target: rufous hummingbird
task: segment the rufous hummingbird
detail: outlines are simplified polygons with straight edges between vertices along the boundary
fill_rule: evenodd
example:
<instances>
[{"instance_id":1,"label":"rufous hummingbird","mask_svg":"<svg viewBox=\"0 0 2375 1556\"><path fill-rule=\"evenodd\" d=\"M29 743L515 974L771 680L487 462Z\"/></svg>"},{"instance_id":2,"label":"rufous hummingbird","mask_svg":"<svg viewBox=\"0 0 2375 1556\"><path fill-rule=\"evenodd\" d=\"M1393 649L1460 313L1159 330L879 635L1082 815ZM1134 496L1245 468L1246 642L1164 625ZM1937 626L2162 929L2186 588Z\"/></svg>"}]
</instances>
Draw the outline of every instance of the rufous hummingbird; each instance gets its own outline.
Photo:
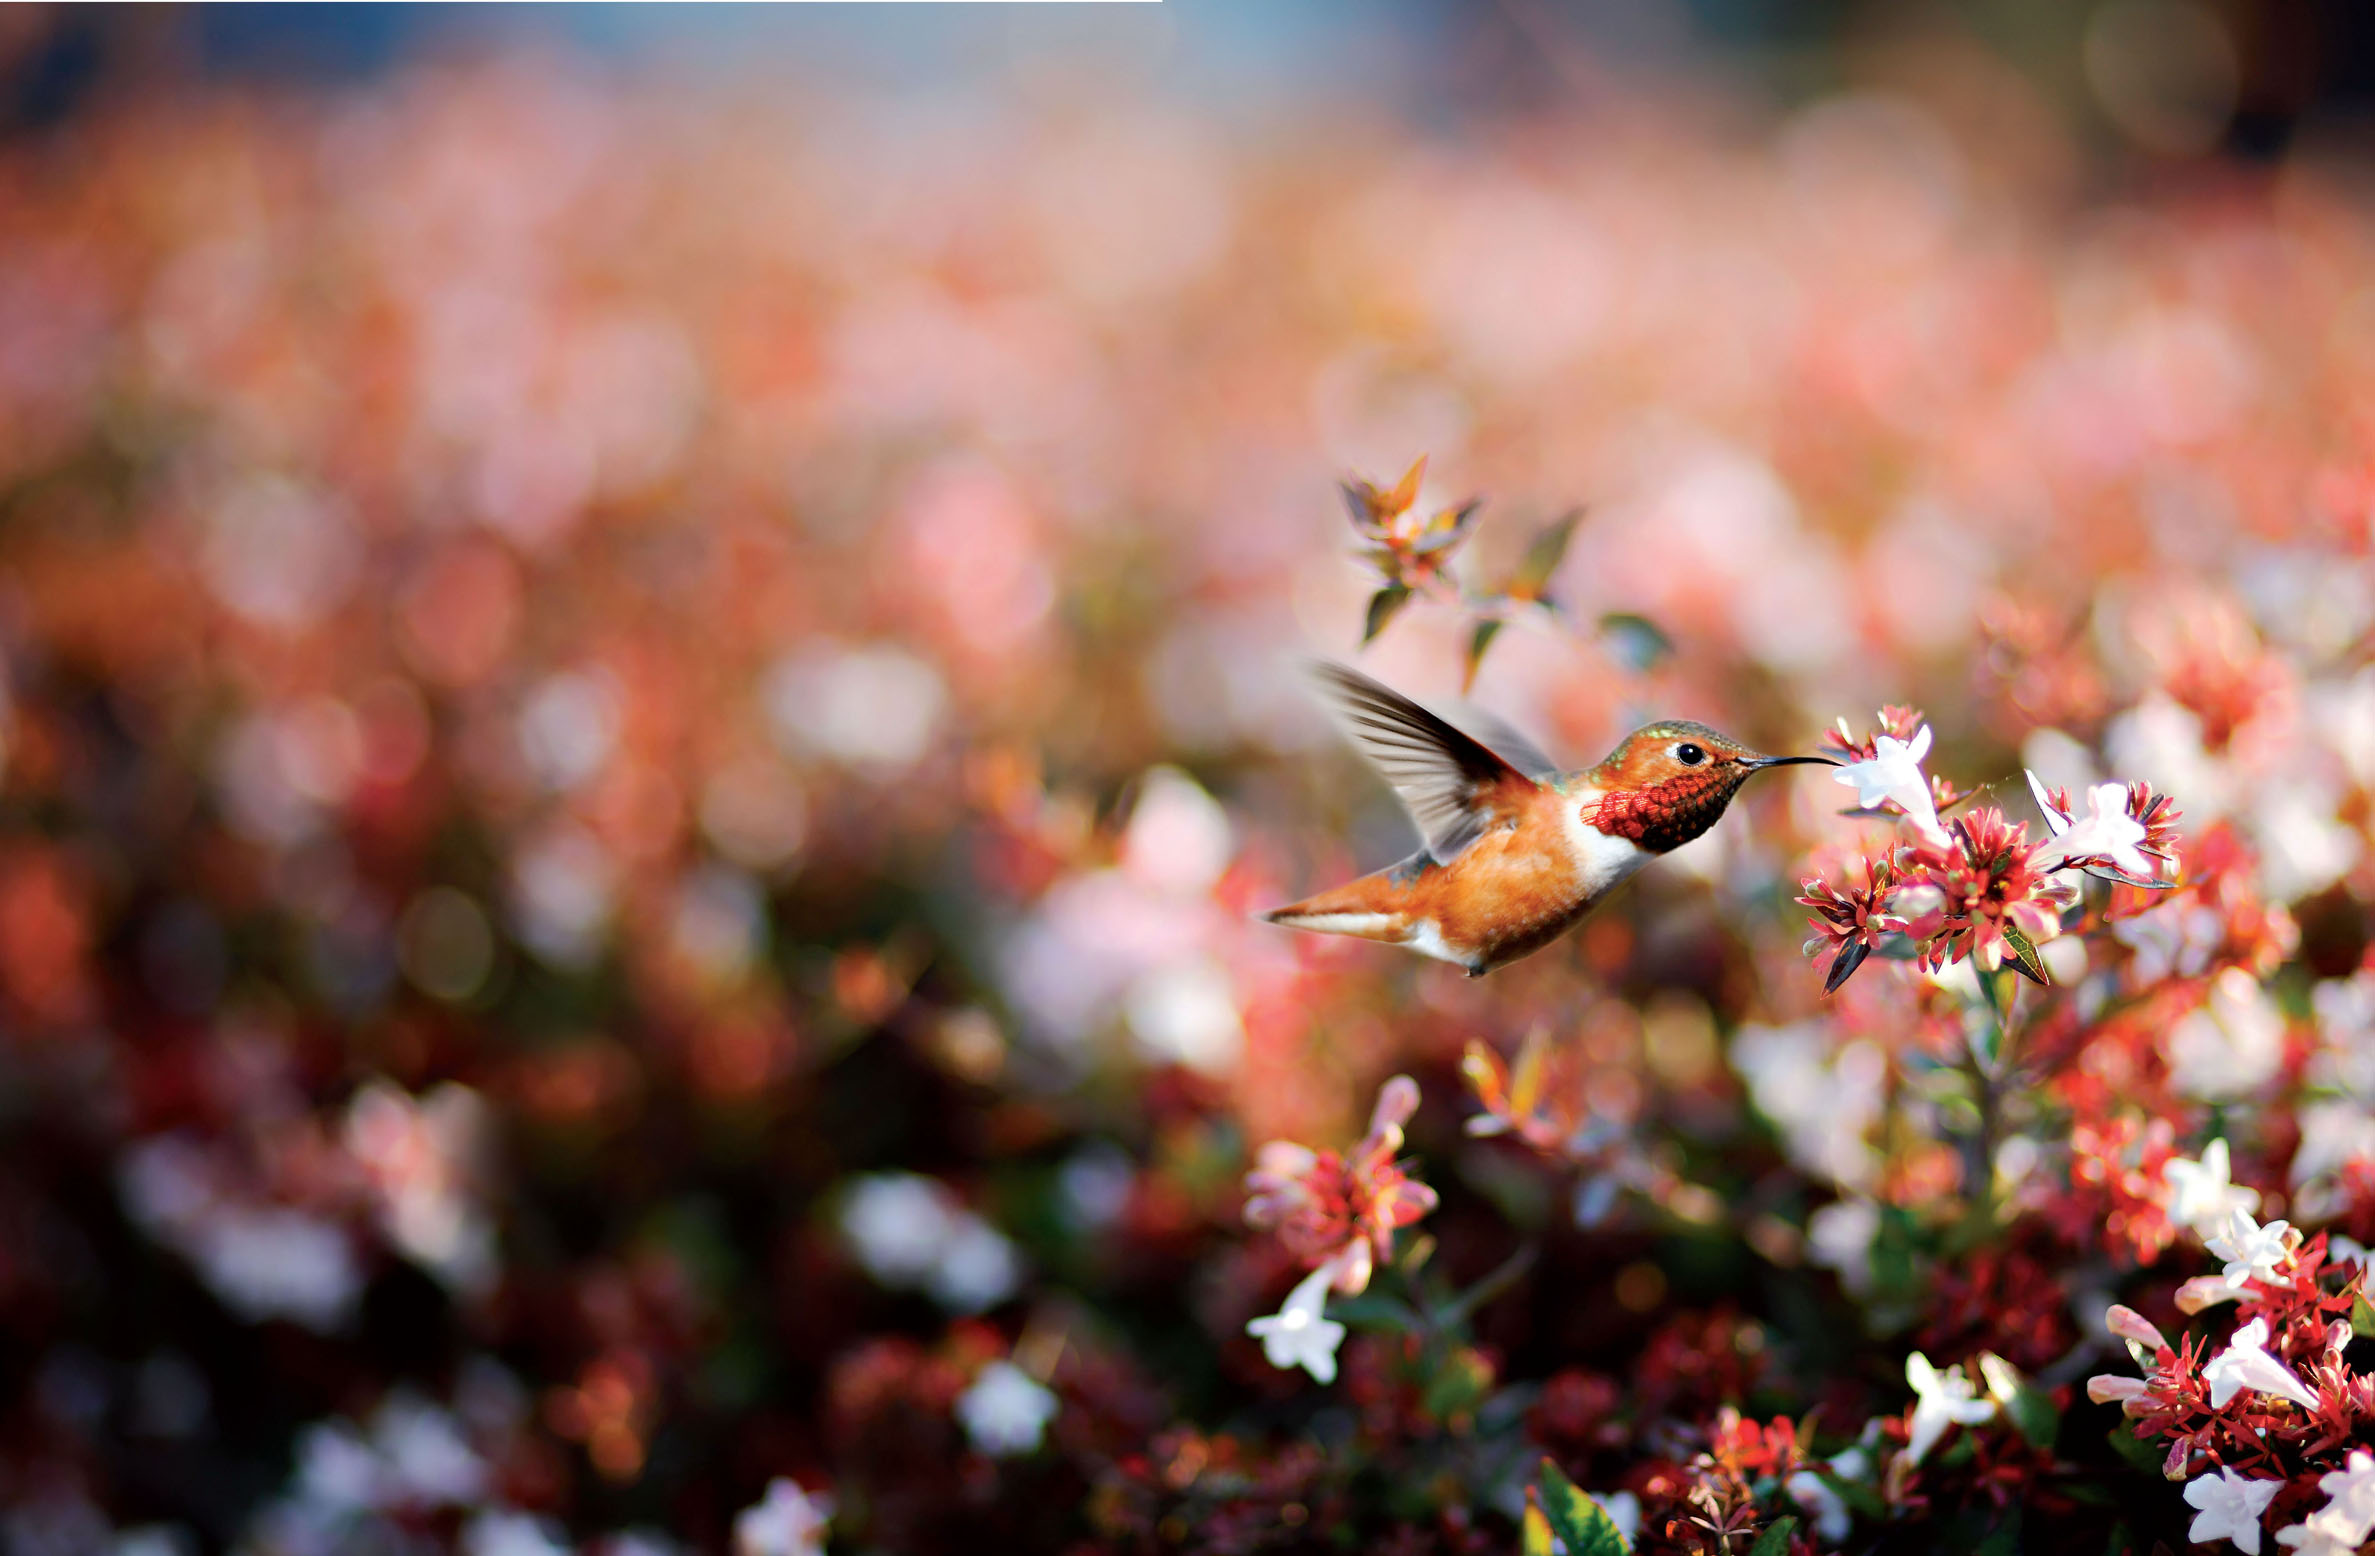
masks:
<instances>
[{"instance_id":1,"label":"rufous hummingbird","mask_svg":"<svg viewBox=\"0 0 2375 1556\"><path fill-rule=\"evenodd\" d=\"M1762 756L1701 723L1662 720L1631 732L1599 765L1565 772L1523 737L1491 720L1473 719L1488 735L1481 741L1369 677L1338 665L1320 665L1315 672L1365 754L1387 779L1427 841L1424 848L1398 864L1262 915L1283 926L1392 943L1461 966L1474 978L1537 950L1561 935L1646 862L1701 835L1717 821L1749 775L1772 766L1834 763L1825 756Z\"/></svg>"}]
</instances>

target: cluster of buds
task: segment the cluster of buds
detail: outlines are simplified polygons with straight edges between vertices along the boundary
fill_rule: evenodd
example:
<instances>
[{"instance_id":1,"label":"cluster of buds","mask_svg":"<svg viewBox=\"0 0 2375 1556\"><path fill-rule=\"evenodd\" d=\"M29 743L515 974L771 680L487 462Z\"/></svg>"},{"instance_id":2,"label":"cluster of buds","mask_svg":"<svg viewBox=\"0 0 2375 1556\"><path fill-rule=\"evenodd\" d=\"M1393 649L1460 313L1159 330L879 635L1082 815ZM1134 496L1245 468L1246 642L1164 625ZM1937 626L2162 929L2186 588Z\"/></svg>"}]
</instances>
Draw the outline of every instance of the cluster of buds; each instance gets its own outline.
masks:
<instances>
[{"instance_id":1,"label":"cluster of buds","mask_svg":"<svg viewBox=\"0 0 2375 1556\"><path fill-rule=\"evenodd\" d=\"M1436 1192L1414 1178L1396 1158L1404 1140L1404 1126L1419 1107L1418 1085L1407 1076L1395 1076L1382 1087L1365 1137L1347 1152L1317 1151L1293 1142L1273 1141L1258 1151L1255 1169L1246 1176L1245 1218L1252 1227L1274 1230L1284 1245L1310 1269L1330 1271L1333 1288L1350 1296L1366 1289L1376 1262L1389 1256L1395 1232L1417 1221L1436 1208Z\"/></svg>"},{"instance_id":2,"label":"cluster of buds","mask_svg":"<svg viewBox=\"0 0 2375 1556\"><path fill-rule=\"evenodd\" d=\"M1428 460L1422 455L1391 487L1382 487L1361 478L1347 479L1340 487L1357 539L1356 554L1380 579L1366 609L1362 644L1374 640L1407 603L1421 593L1458 605L1471 617L1464 659L1464 685L1472 684L1485 653L1506 624L1528 616L1558 623L1569 619L1548 588L1584 515L1579 509L1564 514L1534 536L1516 566L1496 588L1462 588L1448 575L1451 560L1473 535L1483 503L1475 498L1425 515L1416 503ZM1672 650L1666 635L1647 619L1621 611L1601 617L1597 636L1622 663L1643 670Z\"/></svg>"},{"instance_id":3,"label":"cluster of buds","mask_svg":"<svg viewBox=\"0 0 2375 1556\"><path fill-rule=\"evenodd\" d=\"M1364 642L1375 637L1416 591L1436 585L1455 552L1471 537L1482 502L1476 498L1426 517L1418 512L1415 504L1428 460L1422 455L1392 487L1383 488L1361 479L1347 480L1341 488L1359 543L1357 555L1380 574L1382 584L1368 608Z\"/></svg>"},{"instance_id":4,"label":"cluster of buds","mask_svg":"<svg viewBox=\"0 0 2375 1556\"><path fill-rule=\"evenodd\" d=\"M1879 858L1864 857L1861 887L1812 876L1802 882L1798 903L1815 911L1806 955L1831 958L1825 992L1835 992L1889 934L1906 936L1922 966L1933 972L1965 959L1991 973L2009 964L2039 984L2051 982L2036 949L2061 932L2063 911L2078 899L2068 872L2090 873L2137 886L2167 886L2176 868L2174 805L2147 784L2104 784L2088 792L2086 814L2080 818L2066 795L2029 778L2050 835L2032 843L2026 823L2011 822L1998 807L1982 807L1949 822L1940 818L1972 797L1924 774L1921 764L1931 747L1931 731L1915 709L1882 708L1877 733L1859 740L1842 720L1825 744L1842 760L1835 779L1856 790L1858 810L1902 817L1915 837Z\"/></svg>"}]
</instances>

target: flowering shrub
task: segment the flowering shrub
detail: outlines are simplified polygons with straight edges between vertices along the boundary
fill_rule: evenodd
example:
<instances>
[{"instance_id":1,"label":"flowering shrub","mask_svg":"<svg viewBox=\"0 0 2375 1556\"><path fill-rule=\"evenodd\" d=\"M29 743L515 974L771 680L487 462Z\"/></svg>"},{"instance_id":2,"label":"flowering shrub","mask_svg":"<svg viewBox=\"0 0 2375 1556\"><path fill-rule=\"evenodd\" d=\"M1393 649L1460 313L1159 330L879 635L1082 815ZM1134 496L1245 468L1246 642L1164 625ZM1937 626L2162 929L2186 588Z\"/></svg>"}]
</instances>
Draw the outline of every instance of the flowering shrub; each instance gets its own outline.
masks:
<instances>
[{"instance_id":1,"label":"flowering shrub","mask_svg":"<svg viewBox=\"0 0 2375 1556\"><path fill-rule=\"evenodd\" d=\"M2356 1550L2374 1533L2375 945L2375 455L2366 303L2375 221L2320 165L2075 181L2083 143L1968 45L1937 45L1882 88L1809 98L1760 129L1700 94L1608 81L1583 116L1521 104L1456 140L1319 100L1238 134L1150 93L887 104L854 84L725 100L555 54L457 53L314 89L148 78L0 138L0 1539L36 1553L1376 1553ZM1847 709L1821 767L1776 771L1543 952L1475 981L1387 948L1276 930L1253 911L1408 851L1390 792L1336 747L1295 666L1358 649L1365 667L1516 755L1461 691L1581 767L1646 718L1692 718L1791 754Z\"/></svg>"}]
</instances>

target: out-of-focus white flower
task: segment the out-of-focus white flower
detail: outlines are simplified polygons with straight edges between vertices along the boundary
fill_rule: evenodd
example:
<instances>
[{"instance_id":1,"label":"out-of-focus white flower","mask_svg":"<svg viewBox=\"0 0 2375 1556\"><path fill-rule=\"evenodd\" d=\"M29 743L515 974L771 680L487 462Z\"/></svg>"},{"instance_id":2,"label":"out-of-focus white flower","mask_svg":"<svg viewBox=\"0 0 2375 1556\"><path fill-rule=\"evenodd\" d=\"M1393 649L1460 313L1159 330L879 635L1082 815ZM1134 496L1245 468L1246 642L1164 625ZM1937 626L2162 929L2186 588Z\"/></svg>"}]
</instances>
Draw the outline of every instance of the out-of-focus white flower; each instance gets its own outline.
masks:
<instances>
[{"instance_id":1,"label":"out-of-focus white flower","mask_svg":"<svg viewBox=\"0 0 2375 1556\"><path fill-rule=\"evenodd\" d=\"M343 1326L361 1295L362 1281L348 1233L333 1222L293 1209L225 1204L200 1223L185 1246L208 1283L224 1302L250 1321L283 1317L323 1333Z\"/></svg>"},{"instance_id":2,"label":"out-of-focus white flower","mask_svg":"<svg viewBox=\"0 0 2375 1556\"><path fill-rule=\"evenodd\" d=\"M2112 771L2129 773L2151 782L2159 792L2181 795L2188 818L2199 827L2228 813L2233 782L2226 764L2203 747L2201 717L2157 690L2142 699L2135 708L2113 719L2106 730L2105 747Z\"/></svg>"},{"instance_id":3,"label":"out-of-focus white flower","mask_svg":"<svg viewBox=\"0 0 2375 1556\"><path fill-rule=\"evenodd\" d=\"M1185 773L1174 767L1158 766L1145 773L1122 840L1122 868L1134 879L1151 888L1190 896L1209 891L1226 869L1234 852L1233 830L1224 807Z\"/></svg>"},{"instance_id":4,"label":"out-of-focus white flower","mask_svg":"<svg viewBox=\"0 0 2375 1556\"><path fill-rule=\"evenodd\" d=\"M468 1504L484 1496L488 1482L488 1466L463 1436L451 1413L401 1389L386 1401L372 1419L372 1443L382 1462L380 1488L387 1502L431 1506Z\"/></svg>"},{"instance_id":5,"label":"out-of-focus white flower","mask_svg":"<svg viewBox=\"0 0 2375 1556\"><path fill-rule=\"evenodd\" d=\"M2305 1104L2297 1114L2300 1138L2287 1176L2295 1188L2337 1170L2356 1160L2375 1158L2375 1115L2354 1100L2336 1098Z\"/></svg>"},{"instance_id":6,"label":"out-of-focus white flower","mask_svg":"<svg viewBox=\"0 0 2375 1556\"><path fill-rule=\"evenodd\" d=\"M528 839L513 857L509 893L511 917L518 937L545 962L564 968L584 967L597 956L612 913L618 866L601 842L581 828L566 824Z\"/></svg>"},{"instance_id":7,"label":"out-of-focus white flower","mask_svg":"<svg viewBox=\"0 0 2375 1556\"><path fill-rule=\"evenodd\" d=\"M2277 1219L2262 1226L2242 1209L2230 1209L2219 1231L2205 1240L2209 1251L2226 1261L2223 1278L2231 1284L2240 1284L2249 1279L2273 1280L2282 1265L2289 1261L2298 1239L2287 1222Z\"/></svg>"},{"instance_id":8,"label":"out-of-focus white flower","mask_svg":"<svg viewBox=\"0 0 2375 1556\"><path fill-rule=\"evenodd\" d=\"M598 774L609 758L619 733L620 713L616 682L605 672L562 673L546 679L529 696L519 717L518 734L521 752L530 771L549 790L565 793Z\"/></svg>"},{"instance_id":9,"label":"out-of-focus white flower","mask_svg":"<svg viewBox=\"0 0 2375 1556\"><path fill-rule=\"evenodd\" d=\"M1235 1066L1243 1047L1244 1031L1230 976L1217 957L1203 956L1157 969L1136 981L1128 994L1124 1012L1138 1044L1151 1058L1183 1064L1208 1073L1224 1073Z\"/></svg>"},{"instance_id":10,"label":"out-of-focus white flower","mask_svg":"<svg viewBox=\"0 0 2375 1556\"><path fill-rule=\"evenodd\" d=\"M108 1549L108 1556L195 1556L198 1546L195 1537L186 1529L177 1525L147 1525L118 1531Z\"/></svg>"},{"instance_id":11,"label":"out-of-focus white flower","mask_svg":"<svg viewBox=\"0 0 2375 1556\"><path fill-rule=\"evenodd\" d=\"M370 1182L384 1231L399 1249L458 1290L480 1294L491 1284L495 1271L494 1227L473 1193L486 1128L485 1105L476 1092L453 1083L442 1084L418 1100L388 1082L376 1081L361 1088L350 1105L343 1132L344 1143Z\"/></svg>"},{"instance_id":12,"label":"out-of-focus white flower","mask_svg":"<svg viewBox=\"0 0 2375 1556\"><path fill-rule=\"evenodd\" d=\"M2301 1523L2279 1531L2275 1537L2278 1544L2291 1548L2297 1556L2355 1556L2368 1531L2329 1508L2312 1515Z\"/></svg>"},{"instance_id":13,"label":"out-of-focus white flower","mask_svg":"<svg viewBox=\"0 0 2375 1556\"><path fill-rule=\"evenodd\" d=\"M1840 1199L1815 1211L1808 1219L1807 1234L1811 1262L1836 1271L1845 1290L1859 1296L1870 1288L1872 1280L1871 1248L1880 1228L1881 1212L1876 1202L1860 1197Z\"/></svg>"},{"instance_id":14,"label":"out-of-focus white flower","mask_svg":"<svg viewBox=\"0 0 2375 1556\"><path fill-rule=\"evenodd\" d=\"M2256 1319L2235 1332L2226 1348L2201 1368L2201 1378L2210 1386L2212 1409L2221 1408L2242 1389L2283 1397L2306 1408L2315 1406L2315 1396L2286 1365L2265 1350L2270 1335L2265 1319Z\"/></svg>"},{"instance_id":15,"label":"out-of-focus white flower","mask_svg":"<svg viewBox=\"0 0 2375 1556\"><path fill-rule=\"evenodd\" d=\"M1974 1426L1992 1419L2000 1408L1994 1399L1980 1396L1960 1365L1940 1371L1918 1350L1908 1356L1905 1377L1917 1396L1910 1423L1910 1438L1906 1452L1910 1463L1918 1464L1952 1425Z\"/></svg>"},{"instance_id":16,"label":"out-of-focus white flower","mask_svg":"<svg viewBox=\"0 0 2375 1556\"><path fill-rule=\"evenodd\" d=\"M2216 1474L2205 1474L2188 1483L2183 1494L2187 1503L2198 1510L2189 1530L2189 1539L2198 1545L2220 1538L2228 1539L2247 1556L2258 1556L2261 1540L2261 1520L2270 1501L2285 1484L2282 1479L2245 1477L2230 1467L2222 1466Z\"/></svg>"},{"instance_id":17,"label":"out-of-focus white flower","mask_svg":"<svg viewBox=\"0 0 2375 1556\"><path fill-rule=\"evenodd\" d=\"M2164 1166L2163 1174L2169 1193L2165 1210L2171 1222L2189 1227L2205 1239L2223 1226L2231 1212L2256 1210L2261 1199L2257 1190L2231 1183L2229 1146L2223 1136L2207 1143L2198 1161L2172 1157Z\"/></svg>"},{"instance_id":18,"label":"out-of-focus white flower","mask_svg":"<svg viewBox=\"0 0 2375 1556\"><path fill-rule=\"evenodd\" d=\"M1925 723L1909 742L1884 734L1876 736L1874 757L1840 766L1832 776L1834 781L1857 789L1859 808L1870 809L1893 800L1927 839L1944 841L1929 783L1920 766L1932 743L1932 732Z\"/></svg>"},{"instance_id":19,"label":"out-of-focus white flower","mask_svg":"<svg viewBox=\"0 0 2375 1556\"><path fill-rule=\"evenodd\" d=\"M2113 938L2135 951L2131 972L2134 988L2149 989L2175 974L2191 977L2204 973L2225 936L2225 918L2216 908L2201 904L2167 903L2111 925Z\"/></svg>"},{"instance_id":20,"label":"out-of-focus white flower","mask_svg":"<svg viewBox=\"0 0 2375 1556\"><path fill-rule=\"evenodd\" d=\"M1010 1241L978 1217L960 1210L951 1237L941 1251L926 1285L928 1290L945 1307L960 1313L978 1312L996 1305L1012 1294L1021 1281L1020 1261Z\"/></svg>"},{"instance_id":21,"label":"out-of-focus white flower","mask_svg":"<svg viewBox=\"0 0 2375 1556\"><path fill-rule=\"evenodd\" d=\"M860 1178L844 1199L840 1216L841 1231L857 1257L875 1279L890 1286L922 1287L955 1311L978 1311L1005 1299L1020 1282L1020 1262L1010 1242L963 1206L938 1182L915 1174L887 1173Z\"/></svg>"},{"instance_id":22,"label":"out-of-focus white flower","mask_svg":"<svg viewBox=\"0 0 2375 1556\"><path fill-rule=\"evenodd\" d=\"M926 753L940 723L947 695L941 675L932 665L901 648L883 645L857 649L814 648L777 664L766 676L762 697L778 743L791 754L816 754L845 765L896 773L914 765Z\"/></svg>"},{"instance_id":23,"label":"out-of-focus white flower","mask_svg":"<svg viewBox=\"0 0 2375 1556\"><path fill-rule=\"evenodd\" d=\"M1084 1235L1095 1235L1111 1225L1126 1210L1138 1176L1136 1166L1128 1153L1110 1144L1089 1144L1074 1153L1059 1170L1057 1184L1060 1202L1072 1227Z\"/></svg>"},{"instance_id":24,"label":"out-of-focus white flower","mask_svg":"<svg viewBox=\"0 0 2375 1556\"><path fill-rule=\"evenodd\" d=\"M2331 785L2305 780L2260 783L2253 788L2242 819L2256 849L2260 889L2271 902L2293 902L2329 887L2356 865L2365 847L2357 830L2336 818L2344 796Z\"/></svg>"},{"instance_id":25,"label":"out-of-focus white flower","mask_svg":"<svg viewBox=\"0 0 2375 1556\"><path fill-rule=\"evenodd\" d=\"M1048 1425L1061 1408L1056 1395L1011 1362L999 1359L988 1364L956 1402L956 1413L974 1447L998 1458L1036 1451Z\"/></svg>"},{"instance_id":26,"label":"out-of-focus white flower","mask_svg":"<svg viewBox=\"0 0 2375 1556\"><path fill-rule=\"evenodd\" d=\"M461 1544L463 1556L570 1556L573 1547L548 1521L513 1511L493 1510L478 1513L464 1529Z\"/></svg>"},{"instance_id":27,"label":"out-of-focus white flower","mask_svg":"<svg viewBox=\"0 0 2375 1556\"><path fill-rule=\"evenodd\" d=\"M779 1477L770 1482L763 1501L738 1513L734 1528L735 1556L820 1556L832 1511L831 1497L807 1493L793 1480Z\"/></svg>"},{"instance_id":28,"label":"out-of-focus white flower","mask_svg":"<svg viewBox=\"0 0 2375 1556\"><path fill-rule=\"evenodd\" d=\"M294 1490L301 1499L341 1512L378 1506L382 1497L382 1468L378 1455L350 1425L341 1422L317 1424L306 1429L298 1439Z\"/></svg>"},{"instance_id":29,"label":"out-of-focus white flower","mask_svg":"<svg viewBox=\"0 0 2375 1556\"><path fill-rule=\"evenodd\" d=\"M1287 1369L1300 1365L1320 1384L1332 1383L1337 1371L1336 1353L1347 1331L1344 1324L1324 1317L1325 1299L1338 1271L1332 1262L1311 1273L1295 1287L1278 1313L1252 1319L1247 1326L1248 1334L1262 1341L1266 1358L1274 1368Z\"/></svg>"},{"instance_id":30,"label":"out-of-focus white flower","mask_svg":"<svg viewBox=\"0 0 2375 1556\"><path fill-rule=\"evenodd\" d=\"M2229 967L2214 981L2207 1004L2180 1020L2166 1041L2172 1081L2182 1093L2207 1100L2230 1099L2251 1093L2275 1077L2283 1058L2284 1019L2255 978L2239 967Z\"/></svg>"},{"instance_id":31,"label":"out-of-focus white flower","mask_svg":"<svg viewBox=\"0 0 2375 1556\"><path fill-rule=\"evenodd\" d=\"M1745 1025L1736 1036L1728 1052L1734 1068L1746 1079L1758 1109L1779 1127L1792 1160L1852 1188L1869 1189L1877 1177L1878 1161L1869 1144L1869 1132L1884 1110L1888 1067L1886 1055L1874 1044L1862 1040L1839 1045L1830 1027L1815 1021L1776 1027Z\"/></svg>"},{"instance_id":32,"label":"out-of-focus white flower","mask_svg":"<svg viewBox=\"0 0 2375 1556\"><path fill-rule=\"evenodd\" d=\"M2147 835L2144 826L2129 814L2127 786L2114 782L2097 785L2087 791L2088 815L2077 821L2053 807L2035 772L2026 773L2034 798L2052 834L2032 861L2032 868L2049 870L2074 860L2104 859L2116 870L2143 881L2155 877L2157 861L2137 848Z\"/></svg>"},{"instance_id":33,"label":"out-of-focus white flower","mask_svg":"<svg viewBox=\"0 0 2375 1556\"><path fill-rule=\"evenodd\" d=\"M2320 1478L2319 1487L2329 1499L2325 1512L2332 1515L2337 1524L2345 1525L2355 1532L2351 1537L2354 1544L2364 1542L2375 1529L2375 1455L2364 1449L2354 1449L2349 1455L2344 1469L2327 1473Z\"/></svg>"},{"instance_id":34,"label":"out-of-focus white flower","mask_svg":"<svg viewBox=\"0 0 2375 1556\"><path fill-rule=\"evenodd\" d=\"M1817 1534L1825 1541L1835 1545L1845 1540L1852 1529L1852 1513L1843 1497L1812 1469L1801 1469L1786 1478L1783 1489L1811 1517ZM1861 1448L1851 1447L1828 1460L1828 1468L1841 1480L1860 1481L1869 1471L1869 1460Z\"/></svg>"}]
</instances>

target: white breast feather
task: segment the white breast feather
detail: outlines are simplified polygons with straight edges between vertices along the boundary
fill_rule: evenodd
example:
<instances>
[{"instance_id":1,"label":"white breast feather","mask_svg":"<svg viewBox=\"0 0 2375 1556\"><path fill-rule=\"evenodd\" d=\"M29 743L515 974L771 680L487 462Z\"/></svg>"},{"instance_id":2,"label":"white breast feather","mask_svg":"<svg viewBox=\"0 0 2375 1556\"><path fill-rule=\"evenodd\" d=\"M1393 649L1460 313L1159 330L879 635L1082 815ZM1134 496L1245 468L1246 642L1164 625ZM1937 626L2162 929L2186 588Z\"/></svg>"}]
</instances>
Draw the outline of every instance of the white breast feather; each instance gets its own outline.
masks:
<instances>
[{"instance_id":1,"label":"white breast feather","mask_svg":"<svg viewBox=\"0 0 2375 1556\"><path fill-rule=\"evenodd\" d=\"M1622 882L1655 857L1628 839L1602 832L1581 820L1581 814L1598 795L1596 791L1586 790L1563 797L1561 809L1569 842L1581 865L1580 878L1588 898L1595 900Z\"/></svg>"}]
</instances>

